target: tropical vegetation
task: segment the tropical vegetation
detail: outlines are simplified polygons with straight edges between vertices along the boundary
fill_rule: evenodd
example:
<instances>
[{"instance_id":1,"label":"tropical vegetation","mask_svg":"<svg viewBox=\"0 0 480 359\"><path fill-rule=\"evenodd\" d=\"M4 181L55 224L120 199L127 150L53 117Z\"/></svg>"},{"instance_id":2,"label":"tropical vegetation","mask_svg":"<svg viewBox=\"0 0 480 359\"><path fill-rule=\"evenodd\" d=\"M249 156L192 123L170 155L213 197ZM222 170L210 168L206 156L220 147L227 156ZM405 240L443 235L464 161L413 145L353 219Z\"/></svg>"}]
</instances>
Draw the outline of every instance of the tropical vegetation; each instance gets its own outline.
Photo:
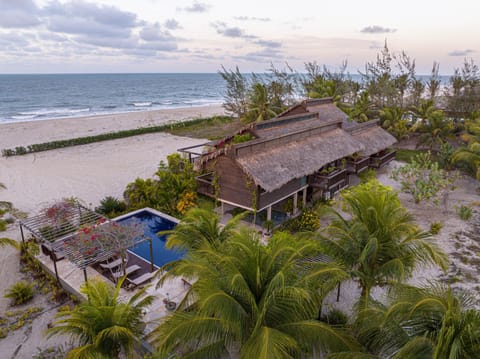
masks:
<instances>
[{"instance_id":1,"label":"tropical vegetation","mask_svg":"<svg viewBox=\"0 0 480 359\"><path fill-rule=\"evenodd\" d=\"M243 229L231 236L217 248L209 246L190 251L185 258L168 266L169 270L161 282L172 276L183 276L196 279L187 295L174 313L165 319L153 333L153 339L160 358L170 355L208 358L230 356L244 358L298 358L307 353L331 352L343 350L357 350L357 343L344 329L332 327L319 319L323 297L346 275L342 268L333 263L323 263L314 260L319 253L319 246L315 241L300 239L284 233L275 234L266 245L261 242L254 231Z\"/></svg>"},{"instance_id":2,"label":"tropical vegetation","mask_svg":"<svg viewBox=\"0 0 480 359\"><path fill-rule=\"evenodd\" d=\"M430 238L430 233L422 231L415 223L413 218L405 209L400 202L397 193L375 180L373 180L346 191L342 196L345 203L344 210L348 215L344 215L332 209L328 212L333 216L333 220L320 237L319 240L326 254L330 256L347 268L350 278L357 282L361 290L361 302L363 307L368 307L372 289L376 287L384 287L405 281L418 266L437 265L446 270L448 262L445 254L437 248Z\"/></svg>"},{"instance_id":3,"label":"tropical vegetation","mask_svg":"<svg viewBox=\"0 0 480 359\"><path fill-rule=\"evenodd\" d=\"M61 334L70 336L73 341L78 345L67 353L67 359L116 358L121 354L131 357L134 348L140 341L143 335L144 325L144 310L153 302L154 297L145 293L145 288L136 292L128 301L124 302L120 299L119 294L123 279L119 281L115 288L103 280L98 278L90 280L81 287L81 293L86 296L87 300L80 303L72 309L68 308L58 312L56 320L48 331L49 336Z\"/></svg>"}]
</instances>

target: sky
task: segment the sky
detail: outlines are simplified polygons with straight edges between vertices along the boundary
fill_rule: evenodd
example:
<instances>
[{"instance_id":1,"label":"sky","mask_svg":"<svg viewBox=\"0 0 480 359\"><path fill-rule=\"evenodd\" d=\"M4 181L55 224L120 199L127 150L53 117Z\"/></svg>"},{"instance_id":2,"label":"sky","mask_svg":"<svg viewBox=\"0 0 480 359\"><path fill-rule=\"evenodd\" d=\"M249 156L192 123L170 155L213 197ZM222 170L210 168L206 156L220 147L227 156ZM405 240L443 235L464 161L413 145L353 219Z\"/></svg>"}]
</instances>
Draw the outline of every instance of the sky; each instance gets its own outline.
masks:
<instances>
[{"instance_id":1,"label":"sky","mask_svg":"<svg viewBox=\"0 0 480 359\"><path fill-rule=\"evenodd\" d=\"M190 72L216 72L223 66L228 69L238 66L242 72L264 72L272 64L278 68L289 66L298 71L303 71L305 62L316 62L335 71L345 59L350 73L356 73L364 68L366 63L374 61L385 42L393 53L404 51L415 60L418 74L429 74L434 61L440 63L440 73L446 75L461 67L465 59L479 63L480 39L480 1L468 0L405 0L401 1L359 0L328 1L316 0L275 1L271 0L99 0L0 0L0 73L21 73Z\"/></svg>"}]
</instances>

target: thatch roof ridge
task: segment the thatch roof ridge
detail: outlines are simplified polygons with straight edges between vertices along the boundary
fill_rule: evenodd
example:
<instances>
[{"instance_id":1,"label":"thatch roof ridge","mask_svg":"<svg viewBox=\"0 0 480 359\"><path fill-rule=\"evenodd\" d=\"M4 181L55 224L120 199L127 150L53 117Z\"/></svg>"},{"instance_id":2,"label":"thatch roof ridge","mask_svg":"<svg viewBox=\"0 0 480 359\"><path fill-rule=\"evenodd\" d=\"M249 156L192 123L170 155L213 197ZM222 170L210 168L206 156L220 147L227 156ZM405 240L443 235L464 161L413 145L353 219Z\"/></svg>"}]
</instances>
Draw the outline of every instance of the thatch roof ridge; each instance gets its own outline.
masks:
<instances>
[{"instance_id":1,"label":"thatch roof ridge","mask_svg":"<svg viewBox=\"0 0 480 359\"><path fill-rule=\"evenodd\" d=\"M357 122L354 127L353 125L345 130L350 133L354 133L360 131L365 130L374 126L378 126L379 119L374 119L368 121L359 123Z\"/></svg>"},{"instance_id":2,"label":"thatch roof ridge","mask_svg":"<svg viewBox=\"0 0 480 359\"><path fill-rule=\"evenodd\" d=\"M322 98L306 98L302 100L296 104L290 107L283 111L274 118L284 117L290 112L302 106L305 110L305 112L309 112L308 110L308 106L318 105L330 103L333 103L333 97L326 97Z\"/></svg>"},{"instance_id":3,"label":"thatch roof ridge","mask_svg":"<svg viewBox=\"0 0 480 359\"><path fill-rule=\"evenodd\" d=\"M277 141L305 133L312 132L310 131L325 128L334 125L338 125L340 128L342 122L339 120L332 120L330 121L321 123L311 127L302 128L302 129L290 132L274 137L261 137L248 141L232 145L231 149L237 152L236 150L247 147L252 147L269 142L273 142Z\"/></svg>"},{"instance_id":4,"label":"thatch roof ridge","mask_svg":"<svg viewBox=\"0 0 480 359\"><path fill-rule=\"evenodd\" d=\"M381 151L390 147L398 140L387 131L377 125L371 125L373 126L364 127L360 130L351 132L351 136L362 143L365 148L363 151L363 156L369 156L376 153Z\"/></svg>"}]
</instances>

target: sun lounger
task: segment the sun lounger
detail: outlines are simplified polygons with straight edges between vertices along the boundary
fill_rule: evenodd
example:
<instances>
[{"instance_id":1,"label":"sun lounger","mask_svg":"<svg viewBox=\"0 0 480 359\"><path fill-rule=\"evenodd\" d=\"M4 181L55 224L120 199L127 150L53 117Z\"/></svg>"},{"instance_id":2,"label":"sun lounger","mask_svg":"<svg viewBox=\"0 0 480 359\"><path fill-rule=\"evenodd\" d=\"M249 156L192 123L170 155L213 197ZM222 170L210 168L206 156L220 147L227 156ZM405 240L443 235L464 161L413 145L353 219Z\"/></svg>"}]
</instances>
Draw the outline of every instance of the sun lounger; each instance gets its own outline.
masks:
<instances>
[{"instance_id":1,"label":"sun lounger","mask_svg":"<svg viewBox=\"0 0 480 359\"><path fill-rule=\"evenodd\" d=\"M122 258L118 258L108 263L100 263L100 267L104 269L113 269L116 267L120 266L122 263Z\"/></svg>"},{"instance_id":2,"label":"sun lounger","mask_svg":"<svg viewBox=\"0 0 480 359\"><path fill-rule=\"evenodd\" d=\"M152 279L155 275L155 273L153 272L148 272L134 279L128 278L127 276L126 280L131 288L134 288L143 284L147 282Z\"/></svg>"},{"instance_id":3,"label":"sun lounger","mask_svg":"<svg viewBox=\"0 0 480 359\"><path fill-rule=\"evenodd\" d=\"M125 272L121 269L115 272L112 272L112 276L115 280L123 276L124 276L124 274L128 275L140 269L141 268L140 266L135 264L136 265L132 265L126 268Z\"/></svg>"}]
</instances>

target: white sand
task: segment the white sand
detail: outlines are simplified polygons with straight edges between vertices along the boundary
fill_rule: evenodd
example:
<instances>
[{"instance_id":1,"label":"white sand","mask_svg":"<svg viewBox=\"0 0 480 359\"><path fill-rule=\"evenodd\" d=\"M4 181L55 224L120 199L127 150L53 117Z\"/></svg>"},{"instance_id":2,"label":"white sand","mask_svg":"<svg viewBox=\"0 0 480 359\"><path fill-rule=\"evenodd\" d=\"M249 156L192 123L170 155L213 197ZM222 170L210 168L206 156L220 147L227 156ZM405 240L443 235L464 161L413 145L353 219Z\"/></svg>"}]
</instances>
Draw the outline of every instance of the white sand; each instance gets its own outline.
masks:
<instances>
[{"instance_id":1,"label":"white sand","mask_svg":"<svg viewBox=\"0 0 480 359\"><path fill-rule=\"evenodd\" d=\"M17 208L32 214L44 203L65 197L74 196L94 206L98 205L99 200L108 195L120 197L127 184L138 177L146 178L152 176L156 170L161 159L165 160L167 155L174 152L179 148L204 142L203 140L174 136L164 133L158 133L107 141L26 155L0 159L0 183L7 185L7 190L1 192L1 199L13 202ZM0 125L0 148L4 148L109 132L121 129L128 129L196 117L205 117L224 113L220 106L211 106L184 109L140 112L71 119L63 119Z\"/></svg>"},{"instance_id":2,"label":"white sand","mask_svg":"<svg viewBox=\"0 0 480 359\"><path fill-rule=\"evenodd\" d=\"M132 112L107 115L37 121L23 122L0 124L0 149L9 148L17 146L23 146L51 141L87 136L110 132L164 124L170 122L224 114L224 109L219 105L211 105L213 106L193 107L187 108Z\"/></svg>"},{"instance_id":3,"label":"white sand","mask_svg":"<svg viewBox=\"0 0 480 359\"><path fill-rule=\"evenodd\" d=\"M109 195L121 197L126 185L138 177L144 178L153 176L161 159L165 160L168 154L175 152L178 148L201 143L205 140L174 136L164 133L156 133L37 153L7 158L0 156L0 182L6 185L8 189L0 191L0 199L13 202L15 207L32 215L36 214L43 204L61 198L74 196L84 201L89 205L96 206L101 199ZM129 129L178 120L223 114L223 110L218 106L212 106L173 110L141 112L84 118L5 124L0 125L0 148L12 147L114 131L122 129ZM44 348L65 342L65 338L53 338L48 340L43 336L47 323L51 322L56 311L52 309L43 314L32 323L12 333L5 339L0 339L0 358L31 358L37 351L37 347ZM12 248L0 248L0 318L9 308L9 301L3 298L6 289L24 277L19 270L19 253ZM53 307L44 296L38 296L33 305L47 309ZM12 225L8 232L0 234L20 241L20 235L17 227Z\"/></svg>"}]
</instances>

